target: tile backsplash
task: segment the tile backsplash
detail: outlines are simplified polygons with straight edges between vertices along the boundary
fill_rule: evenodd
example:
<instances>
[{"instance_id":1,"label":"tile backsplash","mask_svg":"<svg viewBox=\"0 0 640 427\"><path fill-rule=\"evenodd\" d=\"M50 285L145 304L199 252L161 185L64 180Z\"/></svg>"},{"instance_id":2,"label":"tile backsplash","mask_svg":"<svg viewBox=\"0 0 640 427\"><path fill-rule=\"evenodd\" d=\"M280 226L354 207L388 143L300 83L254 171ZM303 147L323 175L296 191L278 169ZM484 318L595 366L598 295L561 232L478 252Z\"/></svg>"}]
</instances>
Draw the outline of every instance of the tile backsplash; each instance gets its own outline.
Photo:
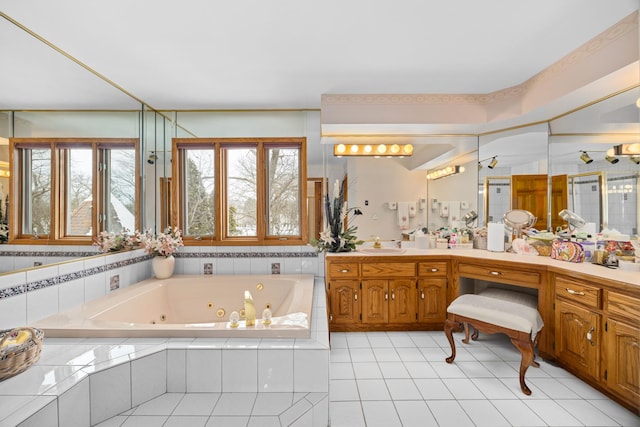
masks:
<instances>
[{"instance_id":1,"label":"tile backsplash","mask_svg":"<svg viewBox=\"0 0 640 427\"><path fill-rule=\"evenodd\" d=\"M82 259L0 274L0 330L21 326L108 294L114 287L123 288L152 277L150 256L140 249L111 254L87 257L83 251ZM311 246L263 247L207 247L185 247L176 253L176 263L175 274L273 274L273 264L279 265L279 274L312 274L317 277L324 277L324 256L320 255ZM32 261L16 261L11 258L34 257L33 251L22 247L20 251L6 251L7 245L3 245L1 261L10 260L14 265Z\"/></svg>"}]
</instances>

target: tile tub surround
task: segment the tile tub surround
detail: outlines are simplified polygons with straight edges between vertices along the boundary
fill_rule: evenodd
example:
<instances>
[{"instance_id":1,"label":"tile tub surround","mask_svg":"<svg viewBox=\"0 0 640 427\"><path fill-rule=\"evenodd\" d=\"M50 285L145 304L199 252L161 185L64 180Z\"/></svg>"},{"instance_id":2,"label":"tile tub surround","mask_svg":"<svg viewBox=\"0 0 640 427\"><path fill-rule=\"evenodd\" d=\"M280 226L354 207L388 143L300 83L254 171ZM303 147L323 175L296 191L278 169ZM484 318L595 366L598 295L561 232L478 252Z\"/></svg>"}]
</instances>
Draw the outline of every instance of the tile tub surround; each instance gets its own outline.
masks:
<instances>
[{"instance_id":1,"label":"tile tub surround","mask_svg":"<svg viewBox=\"0 0 640 427\"><path fill-rule=\"evenodd\" d=\"M281 395L292 394L291 410L283 409L281 416L287 419L313 420L313 424L300 424L325 427L328 423L329 347L324 281L316 278L311 339L255 339L251 340L214 338L184 339L88 339L45 339L40 361L24 373L0 383L0 427L21 425L28 426L73 426L94 425L165 394L219 393L223 396L244 394L255 397L265 394ZM260 396L261 401L270 399Z\"/></svg>"},{"instance_id":2,"label":"tile tub surround","mask_svg":"<svg viewBox=\"0 0 640 427\"><path fill-rule=\"evenodd\" d=\"M37 268L0 274L0 330L25 325L110 293L111 279L117 275L120 288L126 287L152 276L150 258L142 249L101 255ZM318 277L324 277L324 257L318 255L312 246L218 247L184 247L177 253L175 274L203 274L205 264L211 264L212 274L271 274L272 264L279 264L281 274L312 274Z\"/></svg>"}]
</instances>

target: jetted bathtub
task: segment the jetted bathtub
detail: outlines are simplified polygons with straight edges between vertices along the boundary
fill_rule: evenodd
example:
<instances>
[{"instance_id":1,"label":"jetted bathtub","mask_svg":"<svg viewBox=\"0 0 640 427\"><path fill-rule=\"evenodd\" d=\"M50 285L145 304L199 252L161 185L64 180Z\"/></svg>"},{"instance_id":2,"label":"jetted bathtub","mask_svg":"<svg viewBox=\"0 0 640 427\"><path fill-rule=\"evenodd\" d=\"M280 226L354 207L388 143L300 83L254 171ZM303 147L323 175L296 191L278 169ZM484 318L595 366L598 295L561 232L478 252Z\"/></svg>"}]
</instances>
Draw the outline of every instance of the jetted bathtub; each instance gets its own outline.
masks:
<instances>
[{"instance_id":1,"label":"jetted bathtub","mask_svg":"<svg viewBox=\"0 0 640 427\"><path fill-rule=\"evenodd\" d=\"M194 337L309 338L314 280L314 275L178 275L167 279L149 279L112 292L105 296L72 309L35 322L33 326L42 329L47 337ZM256 325L247 327L243 318L237 327L231 327L228 316L234 311L240 313L244 308L244 291L251 291L256 313ZM271 325L263 324L263 310L268 307L272 313Z\"/></svg>"}]
</instances>

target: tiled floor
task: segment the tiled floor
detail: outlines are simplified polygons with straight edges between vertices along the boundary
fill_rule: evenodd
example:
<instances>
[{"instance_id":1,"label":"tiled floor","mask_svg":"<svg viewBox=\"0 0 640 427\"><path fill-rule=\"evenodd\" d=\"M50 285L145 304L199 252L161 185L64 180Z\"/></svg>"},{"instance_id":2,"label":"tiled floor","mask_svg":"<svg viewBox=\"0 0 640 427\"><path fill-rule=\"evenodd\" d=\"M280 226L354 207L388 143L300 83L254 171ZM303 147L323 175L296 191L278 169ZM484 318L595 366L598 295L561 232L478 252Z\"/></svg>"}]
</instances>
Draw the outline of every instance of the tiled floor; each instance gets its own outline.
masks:
<instances>
[{"instance_id":1,"label":"tiled floor","mask_svg":"<svg viewBox=\"0 0 640 427\"><path fill-rule=\"evenodd\" d=\"M449 365L444 360L449 354L449 345L442 332L371 332L367 333L331 333L330 427L468 426L640 426L640 418L565 371L542 360L540 369L532 367L527 371L527 383L534 393L527 397L520 391L518 377L520 354L503 335L481 336L480 340L467 345L459 343L461 336L457 334L457 355L455 364ZM194 393L182 394L168 393L102 423L99 427L114 426L285 426L294 414L287 413L287 405L300 399L313 399L313 394L263 393Z\"/></svg>"}]
</instances>

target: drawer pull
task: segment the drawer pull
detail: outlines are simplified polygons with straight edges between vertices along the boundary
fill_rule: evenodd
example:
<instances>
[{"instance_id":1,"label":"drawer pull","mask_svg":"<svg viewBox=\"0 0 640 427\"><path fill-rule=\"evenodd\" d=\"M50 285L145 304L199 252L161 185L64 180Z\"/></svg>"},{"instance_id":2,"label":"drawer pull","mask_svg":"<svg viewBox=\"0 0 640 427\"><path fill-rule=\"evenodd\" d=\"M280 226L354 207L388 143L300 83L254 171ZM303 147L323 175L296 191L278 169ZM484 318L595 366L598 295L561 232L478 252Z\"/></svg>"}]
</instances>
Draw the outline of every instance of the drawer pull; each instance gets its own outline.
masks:
<instances>
[{"instance_id":1,"label":"drawer pull","mask_svg":"<svg viewBox=\"0 0 640 427\"><path fill-rule=\"evenodd\" d=\"M388 301L388 294L386 291L384 297L385 301Z\"/></svg>"},{"instance_id":2,"label":"drawer pull","mask_svg":"<svg viewBox=\"0 0 640 427\"><path fill-rule=\"evenodd\" d=\"M434 273L439 271L439 269L437 268L431 268L430 271Z\"/></svg>"},{"instance_id":3,"label":"drawer pull","mask_svg":"<svg viewBox=\"0 0 640 427\"><path fill-rule=\"evenodd\" d=\"M502 273L498 271L490 271L490 274L495 276L499 276L503 274Z\"/></svg>"},{"instance_id":4,"label":"drawer pull","mask_svg":"<svg viewBox=\"0 0 640 427\"><path fill-rule=\"evenodd\" d=\"M348 269L341 269L340 272L343 273L347 273L351 271Z\"/></svg>"},{"instance_id":5,"label":"drawer pull","mask_svg":"<svg viewBox=\"0 0 640 427\"><path fill-rule=\"evenodd\" d=\"M587 341L593 346L595 346L595 342L593 341L593 337L594 327L592 326L587 333L586 336Z\"/></svg>"},{"instance_id":6,"label":"drawer pull","mask_svg":"<svg viewBox=\"0 0 640 427\"><path fill-rule=\"evenodd\" d=\"M395 299L395 293L393 288L392 290L391 297L392 301L396 300Z\"/></svg>"},{"instance_id":7,"label":"drawer pull","mask_svg":"<svg viewBox=\"0 0 640 427\"><path fill-rule=\"evenodd\" d=\"M421 289L421 299L424 300L425 298L424 289Z\"/></svg>"},{"instance_id":8,"label":"drawer pull","mask_svg":"<svg viewBox=\"0 0 640 427\"><path fill-rule=\"evenodd\" d=\"M568 293L572 295L583 296L585 295L585 293L581 291L576 291L572 289L568 288L565 288Z\"/></svg>"},{"instance_id":9,"label":"drawer pull","mask_svg":"<svg viewBox=\"0 0 640 427\"><path fill-rule=\"evenodd\" d=\"M354 300L357 301L358 301L358 295L356 291L354 294Z\"/></svg>"}]
</instances>

